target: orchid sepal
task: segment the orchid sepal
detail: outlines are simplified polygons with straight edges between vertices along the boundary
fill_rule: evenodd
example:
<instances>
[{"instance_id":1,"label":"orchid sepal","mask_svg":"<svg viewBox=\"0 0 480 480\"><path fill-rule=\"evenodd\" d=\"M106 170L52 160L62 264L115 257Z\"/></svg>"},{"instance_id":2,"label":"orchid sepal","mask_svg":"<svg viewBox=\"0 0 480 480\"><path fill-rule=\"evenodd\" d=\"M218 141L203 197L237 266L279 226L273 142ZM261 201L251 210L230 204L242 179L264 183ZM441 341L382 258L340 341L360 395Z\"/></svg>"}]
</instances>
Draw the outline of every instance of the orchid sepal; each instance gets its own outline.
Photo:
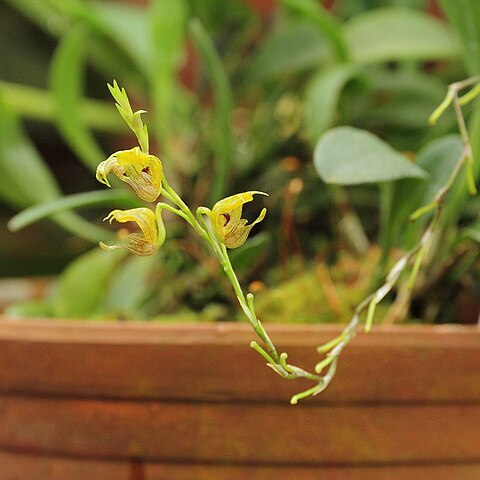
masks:
<instances>
[{"instance_id":1,"label":"orchid sepal","mask_svg":"<svg viewBox=\"0 0 480 480\"><path fill-rule=\"evenodd\" d=\"M216 203L209 214L216 238L228 248L232 249L241 246L246 240L252 228L264 219L267 211L264 207L255 221L249 224L247 220L241 218L243 206L246 203L252 201L255 194L266 195L266 193L258 191L249 191L230 196L223 199Z\"/></svg>"},{"instance_id":2,"label":"orchid sepal","mask_svg":"<svg viewBox=\"0 0 480 480\"><path fill-rule=\"evenodd\" d=\"M113 173L122 181L130 185L139 197L143 200L150 202L156 201L160 194L162 189L163 169L160 159L153 155L145 153L137 146L129 150L119 151L113 154L106 160L100 163L96 171L96 177L98 181L110 187L111 186L107 178L108 174Z\"/></svg>"},{"instance_id":3,"label":"orchid sepal","mask_svg":"<svg viewBox=\"0 0 480 480\"><path fill-rule=\"evenodd\" d=\"M113 245L108 245L102 242L99 244L102 249L112 251L110 250L124 249L140 256L147 256L155 254L163 243L165 239L165 230L160 212L154 212L148 208L142 207L128 210L114 210L103 220L111 223L115 220L120 223L131 222L136 223L142 233L132 233L128 235L126 242Z\"/></svg>"}]
</instances>

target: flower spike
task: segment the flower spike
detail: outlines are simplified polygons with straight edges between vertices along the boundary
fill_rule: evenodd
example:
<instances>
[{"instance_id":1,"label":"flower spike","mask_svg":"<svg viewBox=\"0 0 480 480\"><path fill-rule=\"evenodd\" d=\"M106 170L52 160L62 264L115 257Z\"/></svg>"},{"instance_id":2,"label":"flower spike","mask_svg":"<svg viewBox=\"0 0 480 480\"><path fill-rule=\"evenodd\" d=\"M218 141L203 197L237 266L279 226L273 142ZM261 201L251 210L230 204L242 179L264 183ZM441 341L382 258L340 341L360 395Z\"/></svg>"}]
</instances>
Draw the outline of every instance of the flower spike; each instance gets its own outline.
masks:
<instances>
[{"instance_id":1,"label":"flower spike","mask_svg":"<svg viewBox=\"0 0 480 480\"><path fill-rule=\"evenodd\" d=\"M243 205L244 204L253 200L253 194L267 195L266 193L255 191L249 191L225 198L216 203L213 208L210 215L214 231L218 239L228 247L232 249L241 246L246 240L253 226L262 221L266 214L266 208L263 208L257 219L252 223L247 226L247 220L241 218Z\"/></svg>"},{"instance_id":2,"label":"flower spike","mask_svg":"<svg viewBox=\"0 0 480 480\"><path fill-rule=\"evenodd\" d=\"M150 202L154 202L160 195L163 177L163 170L161 162L157 157L142 152L138 146L131 149L117 152L112 155L106 160L100 163L97 168L96 175L97 180L110 187L107 175L112 172L122 181L130 185L141 199Z\"/></svg>"},{"instance_id":3,"label":"flower spike","mask_svg":"<svg viewBox=\"0 0 480 480\"><path fill-rule=\"evenodd\" d=\"M116 102L117 109L124 120L130 128L135 133L142 151L148 154L149 148L149 139L147 126L142 122L141 115L147 111L143 110L139 110L135 112L132 110L128 96L124 88L120 88L115 80L113 80L113 85L107 84L109 90Z\"/></svg>"},{"instance_id":4,"label":"flower spike","mask_svg":"<svg viewBox=\"0 0 480 480\"><path fill-rule=\"evenodd\" d=\"M152 210L143 207L123 211L118 209L113 211L103 220L108 220L110 223L115 220L121 223L130 222L135 222L138 226L142 233L133 233L129 235L127 243L112 245L106 245L100 241L100 247L105 250L125 249L139 256L148 256L154 254L163 243L165 236L165 229L159 211L156 215Z\"/></svg>"}]
</instances>

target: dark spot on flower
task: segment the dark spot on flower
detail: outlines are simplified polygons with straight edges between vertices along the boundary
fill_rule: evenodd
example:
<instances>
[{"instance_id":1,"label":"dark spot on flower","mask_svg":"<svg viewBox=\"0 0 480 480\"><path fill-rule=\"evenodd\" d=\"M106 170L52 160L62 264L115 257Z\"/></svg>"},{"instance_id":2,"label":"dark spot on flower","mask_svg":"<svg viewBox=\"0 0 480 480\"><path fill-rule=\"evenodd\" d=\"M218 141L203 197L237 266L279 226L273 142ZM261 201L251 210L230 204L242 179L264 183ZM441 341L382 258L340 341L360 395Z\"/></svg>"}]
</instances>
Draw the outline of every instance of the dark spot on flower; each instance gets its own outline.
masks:
<instances>
[{"instance_id":1,"label":"dark spot on flower","mask_svg":"<svg viewBox=\"0 0 480 480\"><path fill-rule=\"evenodd\" d=\"M230 219L231 218L229 214L226 213L221 215L224 217L225 221L223 226L225 226L229 223Z\"/></svg>"},{"instance_id":2,"label":"dark spot on flower","mask_svg":"<svg viewBox=\"0 0 480 480\"><path fill-rule=\"evenodd\" d=\"M148 174L150 174L150 167L148 166L144 166L146 167L142 168L142 172Z\"/></svg>"}]
</instances>

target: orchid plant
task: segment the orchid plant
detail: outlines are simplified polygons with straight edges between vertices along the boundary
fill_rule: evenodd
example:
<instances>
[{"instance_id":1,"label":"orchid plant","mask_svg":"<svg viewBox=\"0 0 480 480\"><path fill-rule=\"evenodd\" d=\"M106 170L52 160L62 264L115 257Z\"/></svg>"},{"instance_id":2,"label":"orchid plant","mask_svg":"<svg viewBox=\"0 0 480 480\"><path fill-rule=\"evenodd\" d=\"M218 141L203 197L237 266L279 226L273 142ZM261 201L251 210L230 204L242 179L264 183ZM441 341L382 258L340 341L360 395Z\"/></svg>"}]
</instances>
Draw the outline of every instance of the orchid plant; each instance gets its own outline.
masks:
<instances>
[{"instance_id":1,"label":"orchid plant","mask_svg":"<svg viewBox=\"0 0 480 480\"><path fill-rule=\"evenodd\" d=\"M112 154L108 159L100 163L96 171L96 177L102 183L110 187L108 176L111 172L120 180L131 186L139 198L148 202L156 202L155 212L146 206L127 210L114 210L104 219L110 222L114 220L121 223L134 222L142 233L131 233L126 240L118 244L110 245L100 242L100 247L105 250L125 249L137 255L146 256L155 254L165 241L166 231L162 216L164 209L184 219L209 246L218 260L231 283L241 307L253 328L266 347L262 347L256 342L252 342L251 346L268 360L268 365L285 378L307 377L317 381L316 376L286 363L286 354L278 354L277 350L255 312L252 293L245 294L232 266L227 249L234 249L244 244L252 228L265 218L266 208L262 209L257 219L249 224L247 220L242 218L243 205L253 200L254 195L268 195L264 192L249 191L232 195L217 202L212 209L202 206L197 208L195 214L169 184L163 171L161 159L149 153L148 129L141 119L142 110L133 112L126 91L114 81L113 85L108 85L120 114L137 138L139 146ZM157 201L161 197L169 202Z\"/></svg>"},{"instance_id":2,"label":"orchid plant","mask_svg":"<svg viewBox=\"0 0 480 480\"><path fill-rule=\"evenodd\" d=\"M100 247L106 251L124 249L142 257L155 254L167 238L162 214L165 210L185 220L207 244L220 263L234 290L240 306L254 330L264 345L252 340L250 346L260 354L274 371L285 379L306 378L315 382L315 386L292 397L291 403L295 404L302 398L320 393L327 387L335 374L339 355L343 349L357 333L360 323L360 314L366 310L365 331L369 331L372 326L375 308L394 287L409 264L413 263L409 283L411 290L422 261L428 250L441 212L441 203L461 170L465 168L470 194L476 194L470 143L461 111L461 105L467 103L477 96L477 86L462 98L457 94L460 89L478 84L478 77L464 82L452 85L446 99L432 115L430 120L432 125L452 102L454 106L464 145L463 151L445 186L440 189L431 203L417 210L410 217L412 221L432 210L436 210L417 244L394 265L379 288L358 305L350 322L339 336L316 350L326 357L315 365L315 374L288 363L286 353L279 353L256 314L252 293L245 294L230 261L228 251L244 244L253 227L265 218L266 208L262 209L256 220L250 223L242 217L243 205L252 201L255 195L268 195L259 191L248 191L227 197L217 202L212 209L202 206L198 207L194 213L168 182L160 159L149 152L148 129L140 117L144 110L133 111L124 88L120 88L115 80L109 88L120 114L137 138L139 145L129 150L118 151L99 164L95 177L102 183L110 187L108 175L113 174L121 181L128 184L143 201L156 204L154 210L148 207L142 207L125 210L114 210L107 215L104 220L122 223L131 222L136 224L140 232L132 233L118 243L110 246L100 241Z\"/></svg>"},{"instance_id":3,"label":"orchid plant","mask_svg":"<svg viewBox=\"0 0 480 480\"><path fill-rule=\"evenodd\" d=\"M168 255L165 243L167 214L179 217L192 227L219 261L248 320L261 340L250 344L276 373L285 378L308 378L315 386L292 397L291 403L323 391L334 377L340 353L363 326L368 331L380 315L377 306L394 298L387 323L408 317L412 301L418 300L429 286L436 289L446 264L455 263L446 233L459 222L460 212L465 211L465 191L475 194L480 164L473 160L472 148L478 156L480 122L474 121L470 140L461 109L480 95L479 76L451 85L444 101L429 119L432 125L452 105L460 135L442 135L429 144L425 118L440 100L448 79L479 74L478 28L464 29L465 24L478 17L478 6L450 0L439 0L444 12L461 37L466 70L459 69L462 50L448 24L414 8L366 8L358 15L345 6L343 15L334 16L314 0L280 0L282 11L260 41L255 19L242 10L242 2L227 4L230 21L217 15L221 0L205 10L192 1L154 2L143 10L96 2L72 9L69 2L9 1L21 11L35 11L39 25L62 38L51 66L51 92L0 81L0 161L2 168L0 195L17 208L29 207L8 222L13 232L47 216L81 238L99 244L104 251L123 250L142 256ZM348 188L367 183L367 193L378 187L380 203L379 242L383 252L371 285L371 293L353 310L353 318L338 337L317 349L322 358L310 372L287 363L287 353L278 352L257 316L252 294L244 291L228 253L244 244L253 228L266 217L265 208L252 223L242 218L243 206L264 193L250 190L216 201L228 193L228 179L231 169L242 186L257 172L273 198L283 198L283 186L291 177L284 205L286 227L290 224L292 202L302 190L305 178L306 220L302 227L308 240L306 255L317 255L322 236L310 235L310 229L325 212L341 212L338 233L354 252L364 255L368 248L368 236L376 227L367 222L365 232L355 209L371 208L369 204L349 193ZM109 88L121 117L137 138L138 146L106 156L88 129L117 132L122 125L110 105L84 98L80 89L86 58L106 77L120 76L137 91L146 86L155 114L151 126L166 158L190 160L184 173L201 179L199 191L208 184L212 206L192 210L171 185L177 185L176 169L163 168L162 160L150 152L149 131L142 120L143 110L133 111L125 90L114 81ZM80 193L64 196L33 147L26 141L13 111L35 118L55 120L65 141L88 168L96 169L97 179L108 187L113 176L129 186L143 204L122 189ZM76 308L71 298L84 298L66 280L47 315L77 317L94 313L101 296ZM112 233L78 215L73 209L113 203L117 209L107 215L105 221L136 224L136 233L125 234L123 227L112 241ZM183 61L193 43L203 66L201 89L187 89L178 81ZM218 52L214 42L230 33L232 19L246 27ZM312 154L315 169L323 181L321 199L308 168ZM93 251L95 262L102 253L102 261L110 262L103 277L109 278L116 256ZM216 175L206 179L199 170L212 159ZM468 234L479 243L478 214L467 216L477 218ZM245 94L259 100L251 112L245 110ZM448 116L437 131L450 132L454 120ZM21 176L18 172L19 144L25 158ZM281 157L282 181L277 181L275 161ZM415 162L402 153L416 150ZM394 249L396 263L391 267L389 254ZM65 19L52 27L50 18ZM202 140L190 143L190 133ZM86 284L80 274L75 285ZM204 102L211 90L213 102ZM186 132L178 143L177 131ZM90 290L102 291L88 281ZM78 268L74 264L63 279ZM90 277L93 269L81 267ZM132 302L131 310L138 312L137 303ZM300 152L299 158L283 155ZM388 35L392 27L399 35ZM87 40L95 46L90 53ZM253 49L252 60L245 57ZM167 278L175 278L175 268Z\"/></svg>"}]
</instances>

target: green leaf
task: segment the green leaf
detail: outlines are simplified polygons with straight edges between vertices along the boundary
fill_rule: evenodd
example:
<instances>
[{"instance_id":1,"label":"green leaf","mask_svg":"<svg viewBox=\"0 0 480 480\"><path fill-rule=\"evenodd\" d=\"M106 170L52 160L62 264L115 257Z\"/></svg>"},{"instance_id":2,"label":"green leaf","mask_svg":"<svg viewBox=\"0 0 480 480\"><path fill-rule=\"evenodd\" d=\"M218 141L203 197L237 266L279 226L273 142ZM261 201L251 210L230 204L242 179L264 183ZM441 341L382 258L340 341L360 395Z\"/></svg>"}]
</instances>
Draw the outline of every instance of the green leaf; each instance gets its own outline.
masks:
<instances>
[{"instance_id":1,"label":"green leaf","mask_svg":"<svg viewBox=\"0 0 480 480\"><path fill-rule=\"evenodd\" d=\"M148 26L148 9L142 6L117 2L96 1L98 2L92 2L90 9L93 17L85 16L87 22L90 26L95 27L95 23L100 23L102 32L115 42L137 65L136 66L147 76L150 66L152 51L152 46L149 35ZM122 79L122 83L128 81L122 77L117 77Z\"/></svg>"},{"instance_id":2,"label":"green leaf","mask_svg":"<svg viewBox=\"0 0 480 480\"><path fill-rule=\"evenodd\" d=\"M21 12L23 15L44 28L48 28L50 34L53 33L57 35L66 31L69 27L68 19L64 16L58 13L51 2L32 0L7 0L8 3L14 8Z\"/></svg>"},{"instance_id":3,"label":"green leaf","mask_svg":"<svg viewBox=\"0 0 480 480\"><path fill-rule=\"evenodd\" d=\"M480 243L480 225L476 225L475 227L469 227L462 230L461 229L460 236L462 238L466 238L474 241L478 243Z\"/></svg>"},{"instance_id":4,"label":"green leaf","mask_svg":"<svg viewBox=\"0 0 480 480\"><path fill-rule=\"evenodd\" d=\"M56 106L51 91L45 89L33 87L25 85L0 81L0 93L11 110L16 112L19 116L34 119L50 122L54 120L56 113ZM124 124L118 113L112 107L111 102L102 101L90 99L83 99L79 106L82 122L90 128L98 131L115 132L124 132Z\"/></svg>"},{"instance_id":5,"label":"green leaf","mask_svg":"<svg viewBox=\"0 0 480 480\"><path fill-rule=\"evenodd\" d=\"M0 166L1 170L0 181L0 197L17 208L24 208L34 203L55 199L59 194L59 189L50 171L33 145L24 133L19 121L8 107L0 94Z\"/></svg>"},{"instance_id":6,"label":"green leaf","mask_svg":"<svg viewBox=\"0 0 480 480\"><path fill-rule=\"evenodd\" d=\"M393 191L389 216L389 238L398 245L406 249L411 248L418 239L418 235L426 220L421 218L412 223L408 218L415 210L430 203L437 192L446 182L455 164L458 160L463 147L461 140L458 135L450 134L431 141L418 151L416 158L416 164L429 174L428 178L421 182L414 179L406 179L395 182ZM444 207L447 211L451 208L448 198ZM459 187L454 186L455 190Z\"/></svg>"},{"instance_id":7,"label":"green leaf","mask_svg":"<svg viewBox=\"0 0 480 480\"><path fill-rule=\"evenodd\" d=\"M178 87L177 76L184 60L185 33L187 14L187 7L184 0L177 0L173 3L169 0L157 0L150 4L148 11L150 35L152 49L149 61L149 76L153 97L155 117L155 127L158 140L164 144L168 143L174 120L174 108Z\"/></svg>"},{"instance_id":8,"label":"green leaf","mask_svg":"<svg viewBox=\"0 0 480 480\"><path fill-rule=\"evenodd\" d=\"M231 159L233 155L232 121L233 103L233 96L229 80L224 68L220 57L208 33L200 22L195 19L190 22L190 31L196 46L202 58L210 77L211 87L215 100L214 123L214 132L213 145L216 163L210 198L212 204L225 196L229 179Z\"/></svg>"},{"instance_id":9,"label":"green leaf","mask_svg":"<svg viewBox=\"0 0 480 480\"><path fill-rule=\"evenodd\" d=\"M464 167L458 177L449 194L445 203L443 214L443 223L447 225L457 222L461 217L466 205L471 199L469 192ZM468 126L470 137L470 143L472 147L474 161L472 167L474 179L477 183L480 179L480 105L477 104L472 112L471 119Z\"/></svg>"},{"instance_id":10,"label":"green leaf","mask_svg":"<svg viewBox=\"0 0 480 480\"><path fill-rule=\"evenodd\" d=\"M476 75L480 73L480 2L477 0L439 0L440 5L451 22L454 26L463 44L463 54L464 60L470 75Z\"/></svg>"},{"instance_id":11,"label":"green leaf","mask_svg":"<svg viewBox=\"0 0 480 480\"><path fill-rule=\"evenodd\" d=\"M341 63L345 62L349 60L350 53L339 25L334 17L316 0L279 0L282 5L294 12L300 14L303 18L307 19L327 38L331 45L332 49L335 53L336 59Z\"/></svg>"},{"instance_id":12,"label":"green leaf","mask_svg":"<svg viewBox=\"0 0 480 480\"><path fill-rule=\"evenodd\" d=\"M314 154L314 164L317 172L325 182L340 185L351 185L389 181L409 177L422 178L426 175L424 171L375 135L368 132L350 127L337 127L324 134L317 143Z\"/></svg>"},{"instance_id":13,"label":"green leaf","mask_svg":"<svg viewBox=\"0 0 480 480\"><path fill-rule=\"evenodd\" d=\"M308 135L313 144L334 122L337 111L338 104L342 90L346 84L356 73L356 67L352 65L336 65L327 69L323 69L312 79L307 87L305 95L305 122Z\"/></svg>"},{"instance_id":14,"label":"green leaf","mask_svg":"<svg viewBox=\"0 0 480 480\"><path fill-rule=\"evenodd\" d=\"M418 152L417 159L417 164L429 173L429 178L420 188L421 193L419 201L419 205L427 204L431 202L433 198L443 185L445 185L461 155L463 150L463 144L459 135L451 134L442 137L431 142Z\"/></svg>"},{"instance_id":15,"label":"green leaf","mask_svg":"<svg viewBox=\"0 0 480 480\"><path fill-rule=\"evenodd\" d=\"M112 205L118 208L133 208L141 205L130 193L119 189L112 190L105 190L88 192L64 196L57 199L30 207L11 218L8 224L8 228L12 231L17 231L37 221L64 211L77 208L102 205ZM104 235L101 240L105 240L110 235Z\"/></svg>"},{"instance_id":16,"label":"green leaf","mask_svg":"<svg viewBox=\"0 0 480 480\"><path fill-rule=\"evenodd\" d=\"M148 40L148 33L146 32L147 16L146 10L140 6L126 5L110 2L86 2L82 0L48 0L60 14L67 17L74 24L86 26L100 38L106 37L115 43L123 55L126 55L135 62L139 68L145 72L148 68L148 59L150 51Z\"/></svg>"},{"instance_id":17,"label":"green leaf","mask_svg":"<svg viewBox=\"0 0 480 480\"><path fill-rule=\"evenodd\" d=\"M147 297L151 292L151 288L152 273L158 262L158 257L154 256L146 257L140 257L132 256L121 264L113 277L106 296L106 310L109 315L114 315L120 318L139 318L140 314L140 307Z\"/></svg>"},{"instance_id":18,"label":"green leaf","mask_svg":"<svg viewBox=\"0 0 480 480\"><path fill-rule=\"evenodd\" d=\"M434 129L429 129L427 118L444 98L448 86L437 76L429 75L409 69L402 68L393 70L379 69L370 69L366 72L362 72L361 81L361 95L353 89L349 89L345 96L344 106L348 104L348 109L342 109L342 120L349 124L360 125L367 130L381 132L383 137L388 138L390 144L399 150L416 150L424 144L426 136L438 136L452 129L454 122L453 109L449 110L443 121Z\"/></svg>"},{"instance_id":19,"label":"green leaf","mask_svg":"<svg viewBox=\"0 0 480 480\"><path fill-rule=\"evenodd\" d=\"M308 69L323 64L327 58L329 53L327 43L321 34L309 21L297 21L284 24L281 28L273 31L261 44L253 59L248 78L249 83L273 79Z\"/></svg>"},{"instance_id":20,"label":"green leaf","mask_svg":"<svg viewBox=\"0 0 480 480\"><path fill-rule=\"evenodd\" d=\"M54 200L62 195L53 176L40 155L23 131L21 124L0 95L0 169L2 173L0 177L0 198L16 208L21 209L40 203ZM68 230L83 238L96 242L105 237L106 230L95 226L86 221L81 217L71 212L65 212L54 216L53 220Z\"/></svg>"},{"instance_id":21,"label":"green leaf","mask_svg":"<svg viewBox=\"0 0 480 480\"><path fill-rule=\"evenodd\" d=\"M122 251L112 252L105 252L97 247L74 260L61 274L52 301L52 309L54 317L67 318L95 318L102 315L105 309L105 297L110 280L114 271L126 253Z\"/></svg>"},{"instance_id":22,"label":"green leaf","mask_svg":"<svg viewBox=\"0 0 480 480\"><path fill-rule=\"evenodd\" d=\"M137 70L142 69L142 59L150 57L148 53L142 56L141 39L147 37L144 26L146 17L144 8L128 5L123 5L118 2L87 2L81 0L50 0L46 1L28 0L8 0L13 6L33 21L49 35L60 37L68 32L73 25L81 24L90 28L94 34L95 49L91 49L89 53L96 67L100 71L108 78L120 78L126 83L139 85L141 81Z\"/></svg>"},{"instance_id":23,"label":"green leaf","mask_svg":"<svg viewBox=\"0 0 480 480\"><path fill-rule=\"evenodd\" d=\"M25 301L19 302L9 306L5 310L5 314L11 317L23 318L34 317L38 317L47 318L52 316L51 306L48 300L27 300Z\"/></svg>"},{"instance_id":24,"label":"green leaf","mask_svg":"<svg viewBox=\"0 0 480 480\"><path fill-rule=\"evenodd\" d=\"M343 31L350 49L352 60L362 64L406 60L418 60L423 61L455 57L459 52L459 46L453 33L448 25L423 12L417 10L394 7L388 7L369 11L355 17L343 25Z\"/></svg>"},{"instance_id":25,"label":"green leaf","mask_svg":"<svg viewBox=\"0 0 480 480\"><path fill-rule=\"evenodd\" d=\"M57 125L65 140L86 166L94 171L100 162L104 160L105 155L93 136L86 126L81 114L82 89L84 81L83 76L85 52L90 32L82 28L74 28L60 41L51 64L50 77L50 84L56 108L56 117Z\"/></svg>"}]
</instances>

